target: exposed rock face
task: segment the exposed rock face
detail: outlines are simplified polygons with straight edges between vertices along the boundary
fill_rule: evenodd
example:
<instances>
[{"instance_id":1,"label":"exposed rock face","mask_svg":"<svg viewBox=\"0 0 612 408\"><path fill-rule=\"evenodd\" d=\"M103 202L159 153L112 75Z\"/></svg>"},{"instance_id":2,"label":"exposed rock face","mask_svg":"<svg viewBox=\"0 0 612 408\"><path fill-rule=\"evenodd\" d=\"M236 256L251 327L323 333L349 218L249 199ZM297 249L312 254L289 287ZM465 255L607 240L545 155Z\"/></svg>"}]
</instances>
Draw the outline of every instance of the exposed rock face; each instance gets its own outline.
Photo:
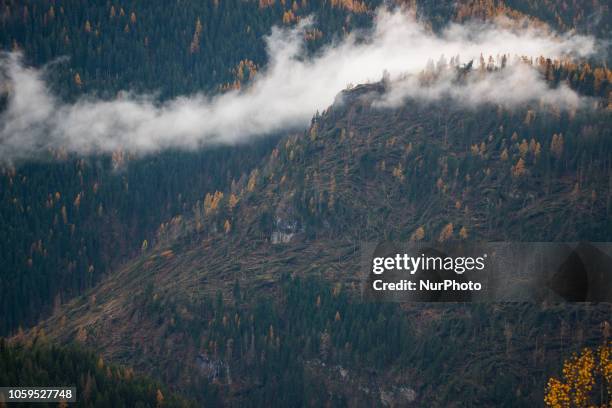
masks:
<instances>
[{"instance_id":1,"label":"exposed rock face","mask_svg":"<svg viewBox=\"0 0 612 408\"><path fill-rule=\"evenodd\" d=\"M205 376L211 381L217 379L221 374L224 365L222 361L209 358L206 354L199 354L196 358L196 362L198 367Z\"/></svg>"},{"instance_id":2,"label":"exposed rock face","mask_svg":"<svg viewBox=\"0 0 612 408\"><path fill-rule=\"evenodd\" d=\"M381 389L380 394L380 399L381 403L385 406L392 407L401 407L408 406L416 401L416 392L412 389L408 387L394 387L390 389Z\"/></svg>"},{"instance_id":3,"label":"exposed rock face","mask_svg":"<svg viewBox=\"0 0 612 408\"><path fill-rule=\"evenodd\" d=\"M272 244L289 243L297 232L298 230L298 224L296 220L287 220L277 219L275 225L276 223L276 229L272 232L271 239Z\"/></svg>"}]
</instances>

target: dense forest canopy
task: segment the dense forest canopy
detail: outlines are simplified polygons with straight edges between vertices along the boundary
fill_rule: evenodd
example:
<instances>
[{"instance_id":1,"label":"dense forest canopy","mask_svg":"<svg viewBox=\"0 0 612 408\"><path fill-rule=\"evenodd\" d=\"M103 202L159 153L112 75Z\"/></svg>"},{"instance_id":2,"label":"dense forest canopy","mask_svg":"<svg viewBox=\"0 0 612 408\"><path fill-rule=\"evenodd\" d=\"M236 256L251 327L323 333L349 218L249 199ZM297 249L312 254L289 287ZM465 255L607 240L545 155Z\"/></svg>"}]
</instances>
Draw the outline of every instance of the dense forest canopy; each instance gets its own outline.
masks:
<instances>
[{"instance_id":1,"label":"dense forest canopy","mask_svg":"<svg viewBox=\"0 0 612 408\"><path fill-rule=\"evenodd\" d=\"M39 333L29 344L11 344L0 338L0 383L4 386L18 384L23 387L34 387L46 384L56 386L77 387L77 406L86 407L106 406L121 407L145 407L163 404L169 407L190 407L190 402L171 393L164 387L150 379L134 373L133 369L107 364L103 358L83 349L79 345L57 346L48 344L43 333ZM43 402L42 406L53 406ZM0 405L5 406L3 401Z\"/></svg>"},{"instance_id":2,"label":"dense forest canopy","mask_svg":"<svg viewBox=\"0 0 612 408\"><path fill-rule=\"evenodd\" d=\"M294 24L299 16L316 15L318 31L307 37L314 48L355 27L368 25L369 19L365 12L379 4L375 2L369 4L314 1L292 2L220 1L195 2L161 1L104 2L89 3L82 1L14 1L2 0L0 42L4 49L24 49L28 63L39 65L53 61L60 57L68 57L67 61L57 62L63 66L51 72L56 91L68 97L83 92L97 92L110 97L120 90L160 92L162 98L206 90L215 90L228 84L235 86L245 78L237 78L235 70L240 69L241 62L246 63L253 69L266 63L263 36L268 35L273 25Z\"/></svg>"}]
</instances>

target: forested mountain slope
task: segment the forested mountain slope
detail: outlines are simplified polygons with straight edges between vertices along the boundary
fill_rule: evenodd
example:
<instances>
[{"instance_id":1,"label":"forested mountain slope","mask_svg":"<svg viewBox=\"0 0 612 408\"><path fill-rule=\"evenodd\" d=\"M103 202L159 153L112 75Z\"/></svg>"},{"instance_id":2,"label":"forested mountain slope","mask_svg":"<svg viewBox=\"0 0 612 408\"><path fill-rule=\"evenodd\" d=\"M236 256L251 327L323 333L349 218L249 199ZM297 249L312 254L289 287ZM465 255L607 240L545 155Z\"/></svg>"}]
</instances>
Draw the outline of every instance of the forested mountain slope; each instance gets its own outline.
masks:
<instances>
[{"instance_id":1,"label":"forested mountain slope","mask_svg":"<svg viewBox=\"0 0 612 408\"><path fill-rule=\"evenodd\" d=\"M171 393L165 388L148 378L135 374L134 370L106 363L102 358L82 349L79 345L61 346L47 344L43 332L26 344L11 344L0 338L0 384L18 384L22 387L35 387L41 384L52 384L57 387L76 387L76 406L83 407L111 406L116 407L150 407L162 404L169 407L191 407L192 403ZM38 406L51 406L56 404L37 403ZM6 406L5 401L0 401L1 406Z\"/></svg>"},{"instance_id":2,"label":"forested mountain slope","mask_svg":"<svg viewBox=\"0 0 612 408\"><path fill-rule=\"evenodd\" d=\"M547 241L610 240L611 172L610 115L605 98L595 107L575 111L557 110L539 102L519 108L488 106L477 109L451 101L430 104L409 100L397 108L380 108L375 103L390 86L383 82L344 91L333 106L315 117L307 132L284 137L261 164L225 191L210 191L189 213L174 218L160 228L158 246L147 249L86 295L60 308L53 317L41 325L54 340L77 340L102 350L108 358L130 364L185 390L196 377L216 384L223 400L230 404L281 405L286 401L343 406L387 402L453 406L453 401L490 406L533 406L542 402L543 383L567 352L603 341L601 325L610 315L610 305L472 305L454 306L361 304L359 253L362 243L381 239ZM553 79L570 75L559 65ZM193 388L190 397L206 398ZM325 387L327 394L312 390Z\"/></svg>"},{"instance_id":3,"label":"forested mountain slope","mask_svg":"<svg viewBox=\"0 0 612 408\"><path fill-rule=\"evenodd\" d=\"M87 3L80 1L21 1L3 0L0 4L0 43L4 50L21 50L27 63L36 66L46 64L45 73L54 92L69 100L92 94L112 100L120 90L154 92L161 99L204 91L213 92L246 87L266 65L265 37L274 25L291 26L308 15L315 16L315 25L306 34L307 45L312 52L356 29L369 26L378 1L290 2L176 2L146 1L107 3ZM192 206L207 191L227 189L229 181L251 171L275 141L265 141L256 145L230 150L195 153L168 152L151 158L133 157L118 150L112 157L75 157L59 151L51 153L51 162L3 164L0 173L1 274L4 279L0 282L1 306L0 334L14 331L19 325L27 326L59 304L93 284L114 266L138 250L146 239L151 244L156 239L153 233L161 222ZM609 7L595 2L586 5L563 2L492 1L416 2L417 14L437 29L452 21L464 21L469 17L492 19L502 15L518 20L526 16L538 24L546 23L559 30L573 29L598 35L607 34ZM571 78L592 94L594 83L601 83L601 73L586 70L585 77ZM5 89L1 90L0 106L5 103Z\"/></svg>"},{"instance_id":4,"label":"forested mountain slope","mask_svg":"<svg viewBox=\"0 0 612 408\"><path fill-rule=\"evenodd\" d=\"M108 271L122 260L137 254L144 242L155 242L155 234L161 222L190 209L204 191L223 188L249 168L256 165L275 143L273 137L253 145L213 148L200 152L169 151L144 160L119 152L111 157L71 157L57 162L29 163L3 168L0 178L0 202L3 210L0 219L0 268L2 275L0 282L0 308L2 315L0 322L0 333L31 325L42 315L49 313L52 309L95 283Z\"/></svg>"},{"instance_id":5,"label":"forested mountain slope","mask_svg":"<svg viewBox=\"0 0 612 408\"><path fill-rule=\"evenodd\" d=\"M612 200L611 73L599 56L593 61L552 61L544 57L528 61L553 90L567 86L581 94L580 107L568 108L536 100L520 106L471 105L447 99L427 101L409 99L390 109L377 104L393 85L383 81L347 89L302 132L279 135L251 144L189 152L172 150L143 157L118 150L111 155L76 156L52 149L45 160L0 163L0 331L26 343L44 328L50 342L73 342L100 350L104 361L121 362L168 384L170 388L201 403L248 406L325 405L429 405L540 406L546 378L560 368L561 359L578 348L602 343L602 324L610 315L610 305L413 305L365 304L360 301L359 258L363 242L387 239L420 240L610 241ZM147 1L113 2L0 0L0 43L4 50L22 50L25 62L42 68L54 92L70 102L94 95L108 101L124 96L119 91L152 93L161 101L180 95L246 89L266 67L265 37L275 25L291 27L312 13L316 22L304 35L311 53L357 29L370 27L378 1ZM442 30L448 22L507 17L506 24L572 30L606 39L610 30L609 6L603 2L500 0L440 1L407 2L433 30ZM56 357L74 362L74 371L53 377L86 386L87 373L104 377L106 370L91 364L96 358L77 349L2 344L2 361L11 366L7 373L38 381ZM158 386L146 380L133 386L125 385L125 372L99 380L100 392L91 399L106 404L109 388L124 390L126 405L138 399L152 406ZM474 62L473 75L496 76L501 69L484 58ZM23 374L14 365L27 360L34 371ZM11 88L0 88L0 107L4 108Z\"/></svg>"},{"instance_id":6,"label":"forested mountain slope","mask_svg":"<svg viewBox=\"0 0 612 408\"><path fill-rule=\"evenodd\" d=\"M60 57L69 57L61 63L62 69L50 69L56 91L68 98L83 92L96 92L111 98L120 90L161 92L162 98L227 86L238 86L266 64L265 43L263 39L274 25L294 25L302 18L311 15L315 17L315 26L307 36L308 44L313 50L357 28L370 26L374 9L382 3L376 0L354 1L248 1L234 0L205 2L145 1L88 3L77 0L51 1L27 1L1 0L0 43L3 49L20 49L24 51L28 62L38 65L50 62ZM419 15L439 29L451 21L465 21L471 18L492 19L503 15L518 20L525 18L548 25L561 32L573 29L605 38L610 32L610 7L604 2L503 0L423 1L399 3L415 7Z\"/></svg>"},{"instance_id":7,"label":"forested mountain slope","mask_svg":"<svg viewBox=\"0 0 612 408\"><path fill-rule=\"evenodd\" d=\"M0 312L0 333L4 334L32 324L56 305L89 287L119 262L132 255L145 242L155 242L154 233L160 223L192 206L204 191L225 188L231 180L252 169L275 142L273 135L268 140L231 148L215 148L193 153L171 151L142 159L117 150L112 156L75 157L60 151L51 151L49 160L21 163L2 163L0 173L0 200L2 208L0 218ZM38 66L46 63L45 74L54 92L67 100L93 94L112 99L121 91L154 93L162 100L176 95L222 91L245 86L265 63L264 36L270 33L272 26L297 24L297 17L316 13L319 30L311 33L307 43L314 49L355 26L367 25L371 17L365 17L366 6L358 2L349 4L316 2L290 5L264 2L173 2L87 3L79 1L7 1L0 2L0 42L4 50L22 50L26 63ZM5 105L7 88L0 91L0 107Z\"/></svg>"},{"instance_id":8,"label":"forested mountain slope","mask_svg":"<svg viewBox=\"0 0 612 408\"><path fill-rule=\"evenodd\" d=\"M160 92L163 98L206 90L212 91L225 84L238 85L237 80L247 82L251 71L265 64L265 44L263 39L274 25L292 25L308 14L316 14L318 31L308 38L313 49L348 30L367 24L370 18L366 13L378 5L377 1L334 2L314 1L295 2L255 1L211 1L203 2L153 1L107 2L88 3L78 0L56 1L22 1L2 0L0 41L4 49L18 48L25 50L29 63L44 64L64 55L70 59L62 62L62 69L52 70L58 92L69 97L76 93L94 91L112 97L120 90ZM242 60L248 63L242 76L235 76Z\"/></svg>"}]
</instances>

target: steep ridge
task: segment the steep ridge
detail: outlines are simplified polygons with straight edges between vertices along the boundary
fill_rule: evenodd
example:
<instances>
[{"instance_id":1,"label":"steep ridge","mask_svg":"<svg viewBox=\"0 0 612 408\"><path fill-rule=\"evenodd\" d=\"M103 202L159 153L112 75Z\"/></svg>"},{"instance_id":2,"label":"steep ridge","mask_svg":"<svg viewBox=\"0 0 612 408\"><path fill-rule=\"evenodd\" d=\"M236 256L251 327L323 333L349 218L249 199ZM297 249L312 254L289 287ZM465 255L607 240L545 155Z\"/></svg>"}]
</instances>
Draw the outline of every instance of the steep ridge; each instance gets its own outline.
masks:
<instances>
[{"instance_id":1,"label":"steep ridge","mask_svg":"<svg viewBox=\"0 0 612 408\"><path fill-rule=\"evenodd\" d=\"M283 138L260 166L233 183L229 192L209 192L190 214L172 219L158 230L158 246L146 249L84 296L61 307L51 318L39 324L51 339L65 342L75 340L97 349L109 360L130 364L202 399L202 384L215 384L227 404L282 404L299 394L304 402L314 401L308 384L323 385L328 392L320 402L360 405L383 402L452 404L456 400L502 406L514 400L526 405L540 404L546 376L572 348L601 342L601 323L610 316L610 305L498 305L492 306L360 305L359 247L365 242L386 239L555 241L610 240L611 172L612 145L609 109L559 111L538 103L513 109L498 106L470 107L448 101L427 104L412 100L393 110L375 105L387 86L381 82L342 91L334 105L314 118L308 131ZM414 361L410 369L400 369L399 361ZM292 385L279 387L286 375ZM398 351L398 358L384 354Z\"/></svg>"}]
</instances>

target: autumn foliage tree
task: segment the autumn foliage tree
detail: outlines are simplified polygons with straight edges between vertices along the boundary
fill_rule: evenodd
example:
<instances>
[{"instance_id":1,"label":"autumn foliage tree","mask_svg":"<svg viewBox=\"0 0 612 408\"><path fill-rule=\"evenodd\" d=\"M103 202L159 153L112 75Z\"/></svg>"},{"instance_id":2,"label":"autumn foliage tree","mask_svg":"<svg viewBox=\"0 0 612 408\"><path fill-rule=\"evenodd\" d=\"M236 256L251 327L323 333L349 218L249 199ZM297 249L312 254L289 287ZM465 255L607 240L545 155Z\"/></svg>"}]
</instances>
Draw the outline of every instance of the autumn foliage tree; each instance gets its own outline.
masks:
<instances>
[{"instance_id":1,"label":"autumn foliage tree","mask_svg":"<svg viewBox=\"0 0 612 408\"><path fill-rule=\"evenodd\" d=\"M594 350L586 348L579 355L575 354L564 362L561 379L551 377L548 381L545 392L544 402L548 407L559 408L582 407L612 407L612 341Z\"/></svg>"}]
</instances>

